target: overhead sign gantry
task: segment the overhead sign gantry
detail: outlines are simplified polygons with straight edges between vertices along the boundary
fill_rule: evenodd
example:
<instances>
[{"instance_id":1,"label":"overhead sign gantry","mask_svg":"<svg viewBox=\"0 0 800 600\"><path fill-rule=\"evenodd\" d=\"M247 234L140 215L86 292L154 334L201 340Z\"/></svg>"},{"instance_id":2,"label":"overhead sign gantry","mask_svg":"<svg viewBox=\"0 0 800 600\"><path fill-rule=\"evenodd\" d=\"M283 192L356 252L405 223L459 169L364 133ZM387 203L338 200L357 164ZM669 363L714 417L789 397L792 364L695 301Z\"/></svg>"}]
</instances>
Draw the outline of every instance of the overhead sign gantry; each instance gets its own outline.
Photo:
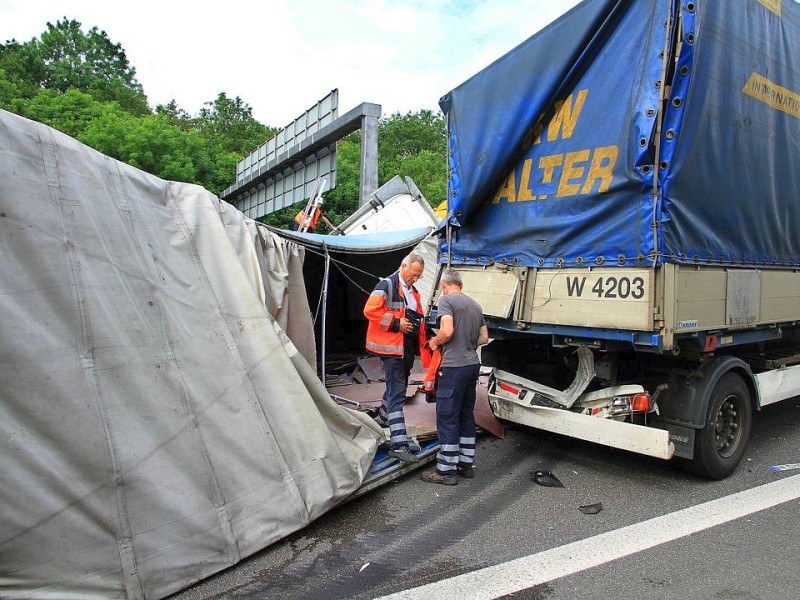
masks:
<instances>
[{"instance_id":1,"label":"overhead sign gantry","mask_svg":"<svg viewBox=\"0 0 800 600\"><path fill-rule=\"evenodd\" d=\"M381 105L364 102L342 116L338 117L338 89L331 92L237 164L236 182L222 193L220 197L231 203L247 216L255 219L307 199L311 195L315 181L320 178L327 179L329 190L336 186L336 145L338 140L361 128L361 167L359 205L363 205L378 186L377 160L378 154L378 121L381 115Z\"/></svg>"}]
</instances>

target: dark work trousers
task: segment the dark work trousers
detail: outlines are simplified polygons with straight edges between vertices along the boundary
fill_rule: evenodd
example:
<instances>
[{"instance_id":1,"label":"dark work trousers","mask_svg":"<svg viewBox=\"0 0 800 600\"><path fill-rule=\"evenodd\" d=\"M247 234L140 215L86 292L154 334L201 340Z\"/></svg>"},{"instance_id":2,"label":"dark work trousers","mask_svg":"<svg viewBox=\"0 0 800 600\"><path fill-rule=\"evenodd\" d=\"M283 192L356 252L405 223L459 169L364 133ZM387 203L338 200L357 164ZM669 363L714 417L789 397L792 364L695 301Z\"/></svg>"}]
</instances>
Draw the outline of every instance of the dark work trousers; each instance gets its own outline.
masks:
<instances>
[{"instance_id":1,"label":"dark work trousers","mask_svg":"<svg viewBox=\"0 0 800 600\"><path fill-rule=\"evenodd\" d=\"M480 369L480 364L459 367L442 367L438 375L436 391L437 434L440 446L437 456L437 470L441 475L450 476L456 475L458 465L469 467L473 466L475 454L476 430L474 415L474 409L476 398L476 386Z\"/></svg>"},{"instance_id":2,"label":"dark work trousers","mask_svg":"<svg viewBox=\"0 0 800 600\"><path fill-rule=\"evenodd\" d=\"M380 412L378 422L383 425L388 424L390 432L390 449L409 446L404 418L403 409L409 377L414 361L413 340L409 340L410 336L405 335L405 351L403 357L381 357L386 383L386 387Z\"/></svg>"}]
</instances>

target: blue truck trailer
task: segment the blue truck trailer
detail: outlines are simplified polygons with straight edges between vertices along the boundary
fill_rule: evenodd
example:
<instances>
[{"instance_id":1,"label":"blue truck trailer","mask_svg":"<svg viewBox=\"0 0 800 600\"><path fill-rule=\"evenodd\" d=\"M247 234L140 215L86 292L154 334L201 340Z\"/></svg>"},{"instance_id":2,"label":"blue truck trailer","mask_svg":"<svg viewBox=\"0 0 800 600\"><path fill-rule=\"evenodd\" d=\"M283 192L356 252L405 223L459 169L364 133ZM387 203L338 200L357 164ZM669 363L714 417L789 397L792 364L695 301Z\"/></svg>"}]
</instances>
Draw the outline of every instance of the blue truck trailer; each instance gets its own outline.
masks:
<instances>
[{"instance_id":1,"label":"blue truck trailer","mask_svg":"<svg viewBox=\"0 0 800 600\"><path fill-rule=\"evenodd\" d=\"M440 262L461 271L466 291L483 305L493 340L483 351L483 363L495 367L489 403L499 418L666 459L681 458L699 475L722 479L734 471L745 451L754 414L763 406L800 394L800 129L800 5L794 0L586 0L446 95L439 102L448 122L449 166L448 215L441 228Z\"/></svg>"}]
</instances>

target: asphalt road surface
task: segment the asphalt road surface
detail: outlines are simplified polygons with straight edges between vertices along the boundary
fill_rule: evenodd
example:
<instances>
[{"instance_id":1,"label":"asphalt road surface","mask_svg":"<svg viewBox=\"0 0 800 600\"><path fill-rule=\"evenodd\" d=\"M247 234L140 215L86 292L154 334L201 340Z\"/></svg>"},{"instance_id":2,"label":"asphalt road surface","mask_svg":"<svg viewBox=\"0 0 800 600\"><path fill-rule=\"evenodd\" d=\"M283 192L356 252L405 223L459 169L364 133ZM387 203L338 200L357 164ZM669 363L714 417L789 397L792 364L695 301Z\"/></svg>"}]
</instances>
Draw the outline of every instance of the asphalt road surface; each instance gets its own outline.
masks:
<instances>
[{"instance_id":1,"label":"asphalt road surface","mask_svg":"<svg viewBox=\"0 0 800 600\"><path fill-rule=\"evenodd\" d=\"M738 470L724 481L707 481L687 473L678 465L524 428L509 430L505 439L479 438L475 478L452 486L426 484L414 473L326 514L311 525L221 573L173 596L175 600L294 598L306 600L343 598L368 599L390 595L394 598L510 598L552 600L585 598L644 599L799 599L800 595L800 468L776 472L771 466L800 463L800 400L792 399L757 412L749 447ZM549 469L563 484L563 488L545 487L533 482L532 472ZM578 507L600 503L603 507L596 514L585 514Z\"/></svg>"}]
</instances>

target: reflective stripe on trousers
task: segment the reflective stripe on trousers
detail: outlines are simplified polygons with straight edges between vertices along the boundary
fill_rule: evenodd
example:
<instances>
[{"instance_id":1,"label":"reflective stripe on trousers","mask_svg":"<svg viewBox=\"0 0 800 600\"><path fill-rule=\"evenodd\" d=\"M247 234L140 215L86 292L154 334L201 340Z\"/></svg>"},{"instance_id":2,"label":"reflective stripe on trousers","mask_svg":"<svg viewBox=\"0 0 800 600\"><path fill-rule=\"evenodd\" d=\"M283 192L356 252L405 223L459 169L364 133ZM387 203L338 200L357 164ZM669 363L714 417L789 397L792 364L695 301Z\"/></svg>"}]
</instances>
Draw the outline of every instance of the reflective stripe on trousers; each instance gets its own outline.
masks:
<instances>
[{"instance_id":1,"label":"reflective stripe on trousers","mask_svg":"<svg viewBox=\"0 0 800 600\"><path fill-rule=\"evenodd\" d=\"M403 357L381 357L386 383L386 390L384 394L381 414L386 415L390 431L390 448L394 449L399 447L408 446L408 440L403 412L403 405L405 401L408 378L413 362L413 355L409 358L407 354Z\"/></svg>"},{"instance_id":2,"label":"reflective stripe on trousers","mask_svg":"<svg viewBox=\"0 0 800 600\"><path fill-rule=\"evenodd\" d=\"M459 460L459 444L441 444L437 456L437 465L436 469L441 475L451 476L456 474L456 471Z\"/></svg>"},{"instance_id":3,"label":"reflective stripe on trousers","mask_svg":"<svg viewBox=\"0 0 800 600\"><path fill-rule=\"evenodd\" d=\"M480 369L479 364L462 367L444 367L440 369L437 384L436 396L437 434L440 444L440 449L437 455L437 470L440 474L449 476L454 474L459 463L470 466L474 463L475 451L475 429L474 410L476 395L475 389Z\"/></svg>"}]
</instances>

